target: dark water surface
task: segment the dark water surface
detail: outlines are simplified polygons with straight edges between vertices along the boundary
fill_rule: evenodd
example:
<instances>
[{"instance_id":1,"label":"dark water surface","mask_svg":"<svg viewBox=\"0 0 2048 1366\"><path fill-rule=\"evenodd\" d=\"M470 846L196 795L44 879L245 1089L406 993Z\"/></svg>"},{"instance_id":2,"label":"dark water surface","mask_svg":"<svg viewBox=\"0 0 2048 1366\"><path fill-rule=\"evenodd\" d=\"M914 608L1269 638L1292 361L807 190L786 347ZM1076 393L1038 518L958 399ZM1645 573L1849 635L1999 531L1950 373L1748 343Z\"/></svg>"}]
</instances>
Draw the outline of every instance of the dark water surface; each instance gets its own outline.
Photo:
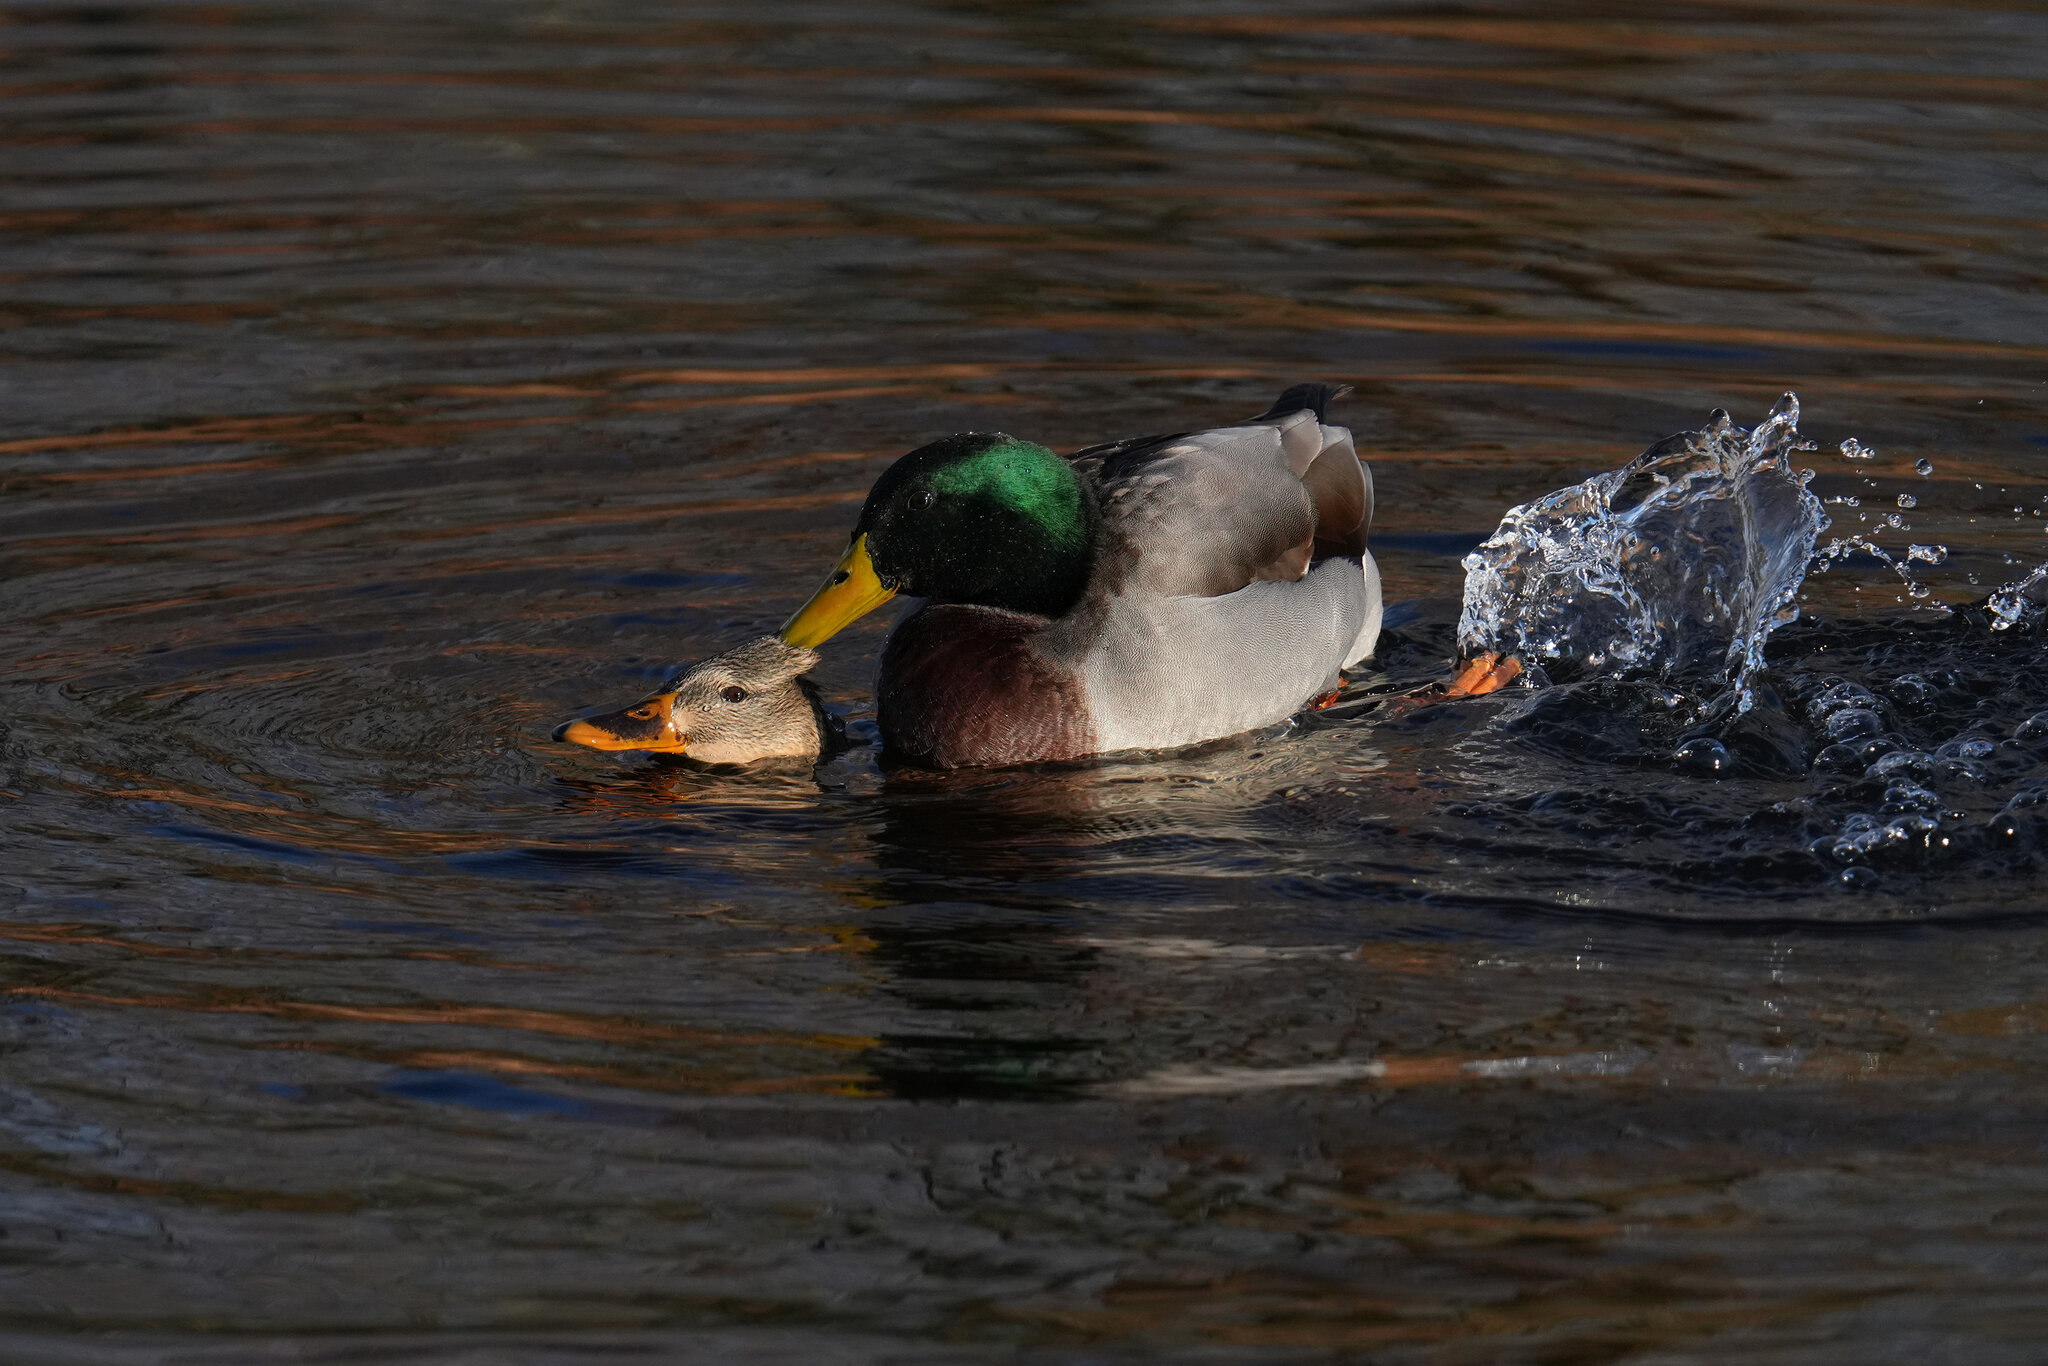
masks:
<instances>
[{"instance_id":1,"label":"dark water surface","mask_svg":"<svg viewBox=\"0 0 2048 1366\"><path fill-rule=\"evenodd\" d=\"M2048 18L2030 3L1574 5L590 3L12 5L1 12L0 829L0 1355L12 1362L530 1361L2037 1362L2048 1342L2048 718L2048 642L1956 611L2048 555ZM1747 424L1795 388L1838 532L1913 494L1911 536L1952 552L1925 601L1865 558L1812 581L1808 619L1774 641L1768 697L1707 763L1648 684L1588 682L1388 716L1362 695L1295 729L1163 758L937 778L878 766L864 698L884 620L835 641L820 677L864 744L820 770L734 776L550 745L552 723L782 620L829 563L870 480L896 453L950 430L998 427L1057 445L1228 421L1310 377L1357 385L1343 411L1376 473L1394 633L1367 688L1437 676L1450 652L1465 554L1511 505L1609 467L1721 405Z\"/></svg>"}]
</instances>

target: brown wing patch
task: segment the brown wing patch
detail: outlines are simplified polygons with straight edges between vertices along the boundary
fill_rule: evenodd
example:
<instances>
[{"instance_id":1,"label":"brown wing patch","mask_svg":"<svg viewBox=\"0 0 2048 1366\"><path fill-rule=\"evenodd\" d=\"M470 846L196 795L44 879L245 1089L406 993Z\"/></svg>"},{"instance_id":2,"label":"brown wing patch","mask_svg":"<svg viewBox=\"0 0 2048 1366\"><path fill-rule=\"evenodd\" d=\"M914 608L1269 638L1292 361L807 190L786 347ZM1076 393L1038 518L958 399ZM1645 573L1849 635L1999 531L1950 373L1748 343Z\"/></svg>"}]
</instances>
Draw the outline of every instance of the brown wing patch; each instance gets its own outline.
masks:
<instances>
[{"instance_id":1,"label":"brown wing patch","mask_svg":"<svg viewBox=\"0 0 2048 1366\"><path fill-rule=\"evenodd\" d=\"M1316 518L1314 554L1318 558L1334 555L1356 555L1364 552L1371 519L1373 501L1370 474L1358 458L1348 434L1324 448L1302 477L1314 505Z\"/></svg>"}]
</instances>

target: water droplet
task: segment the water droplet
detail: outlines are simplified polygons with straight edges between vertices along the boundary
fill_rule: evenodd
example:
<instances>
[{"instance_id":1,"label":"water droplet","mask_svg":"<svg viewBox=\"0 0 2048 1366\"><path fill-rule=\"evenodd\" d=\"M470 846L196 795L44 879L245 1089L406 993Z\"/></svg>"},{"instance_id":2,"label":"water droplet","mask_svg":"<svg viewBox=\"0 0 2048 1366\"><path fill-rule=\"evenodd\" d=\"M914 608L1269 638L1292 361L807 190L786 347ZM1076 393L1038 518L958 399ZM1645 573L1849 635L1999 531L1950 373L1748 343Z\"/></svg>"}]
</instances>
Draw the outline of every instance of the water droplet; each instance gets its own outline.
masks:
<instances>
[{"instance_id":1,"label":"water droplet","mask_svg":"<svg viewBox=\"0 0 2048 1366\"><path fill-rule=\"evenodd\" d=\"M1917 461L1915 465L1916 472L1923 477L1932 476L1935 468L1931 460L1923 458Z\"/></svg>"},{"instance_id":2,"label":"water droplet","mask_svg":"<svg viewBox=\"0 0 2048 1366\"><path fill-rule=\"evenodd\" d=\"M1897 496L1897 506L1903 509L1909 509L1917 506L1917 499L1913 494L1902 493Z\"/></svg>"},{"instance_id":3,"label":"water droplet","mask_svg":"<svg viewBox=\"0 0 2048 1366\"><path fill-rule=\"evenodd\" d=\"M1870 460L1876 458L1878 452L1873 448L1865 446L1854 437L1843 439L1839 446L1839 451L1843 458L1853 460Z\"/></svg>"}]
</instances>

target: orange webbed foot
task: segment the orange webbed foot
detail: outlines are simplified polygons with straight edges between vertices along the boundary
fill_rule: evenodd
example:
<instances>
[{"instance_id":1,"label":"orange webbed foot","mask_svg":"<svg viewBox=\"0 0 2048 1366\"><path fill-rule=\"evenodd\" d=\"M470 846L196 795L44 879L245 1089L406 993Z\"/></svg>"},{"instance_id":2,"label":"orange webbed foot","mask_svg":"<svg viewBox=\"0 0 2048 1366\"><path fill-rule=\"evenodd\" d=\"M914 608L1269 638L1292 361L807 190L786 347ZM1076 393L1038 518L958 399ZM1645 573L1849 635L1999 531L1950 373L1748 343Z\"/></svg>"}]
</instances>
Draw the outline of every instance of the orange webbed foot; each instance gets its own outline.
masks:
<instances>
[{"instance_id":1,"label":"orange webbed foot","mask_svg":"<svg viewBox=\"0 0 2048 1366\"><path fill-rule=\"evenodd\" d=\"M1515 658L1487 652L1461 662L1458 672L1449 685L1444 696L1451 698L1481 696L1504 688L1522 673L1522 666Z\"/></svg>"}]
</instances>

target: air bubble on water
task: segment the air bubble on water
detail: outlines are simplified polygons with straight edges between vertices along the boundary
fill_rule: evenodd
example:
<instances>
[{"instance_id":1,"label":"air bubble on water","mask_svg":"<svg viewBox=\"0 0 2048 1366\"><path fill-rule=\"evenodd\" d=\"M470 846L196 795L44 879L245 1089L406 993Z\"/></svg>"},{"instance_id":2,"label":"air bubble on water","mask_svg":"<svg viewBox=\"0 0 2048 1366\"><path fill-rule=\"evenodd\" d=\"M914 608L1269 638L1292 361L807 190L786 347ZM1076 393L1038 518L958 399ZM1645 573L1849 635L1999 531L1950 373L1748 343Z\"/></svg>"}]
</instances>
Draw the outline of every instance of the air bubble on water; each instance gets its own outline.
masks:
<instances>
[{"instance_id":1,"label":"air bubble on water","mask_svg":"<svg viewBox=\"0 0 2048 1366\"><path fill-rule=\"evenodd\" d=\"M1940 828L1940 821L1915 809L1881 823L1875 815L1854 813L1844 820L1840 833L1831 842L1825 838L1816 842L1814 851L1843 864L1857 864L1872 853L1889 847L1916 844L1929 846Z\"/></svg>"},{"instance_id":2,"label":"air bubble on water","mask_svg":"<svg viewBox=\"0 0 2048 1366\"><path fill-rule=\"evenodd\" d=\"M1916 462L1915 469L1918 474L1923 477L1931 476L1935 469L1933 462L1923 457Z\"/></svg>"},{"instance_id":3,"label":"air bubble on water","mask_svg":"<svg viewBox=\"0 0 2048 1366\"><path fill-rule=\"evenodd\" d=\"M1907 493L1900 493L1897 497L1897 506L1902 509L1911 509L1917 505L1917 500L1914 495Z\"/></svg>"},{"instance_id":4,"label":"air bubble on water","mask_svg":"<svg viewBox=\"0 0 2048 1366\"><path fill-rule=\"evenodd\" d=\"M1888 687L1888 692L1895 699L1919 705L1929 704L1935 694L1935 688L1922 674L1906 673L1892 680Z\"/></svg>"},{"instance_id":5,"label":"air bubble on water","mask_svg":"<svg viewBox=\"0 0 2048 1366\"><path fill-rule=\"evenodd\" d=\"M1844 459L1862 461L1875 459L1878 453L1875 448L1865 446L1853 436L1845 439L1839 443L1839 451Z\"/></svg>"},{"instance_id":6,"label":"air bubble on water","mask_svg":"<svg viewBox=\"0 0 2048 1366\"><path fill-rule=\"evenodd\" d=\"M1732 759L1724 745L1713 737L1698 737L1678 747L1673 756L1674 765L1685 771L1707 776L1724 774L1732 769Z\"/></svg>"},{"instance_id":7,"label":"air bubble on water","mask_svg":"<svg viewBox=\"0 0 2048 1366\"><path fill-rule=\"evenodd\" d=\"M1731 699L1738 713L1752 706L1750 686L1772 629L1797 617L1797 593L1826 518L1818 499L1800 482L1788 456L1799 447L1797 398L1788 392L1755 430L1742 430L1718 409L1703 430L1660 442L1626 465L1510 510L1494 534L1463 561L1467 579L1458 639L1469 655L1492 649L1515 654L1530 662L1581 660L1598 654L1607 673L1709 674L1731 684L1710 706Z\"/></svg>"},{"instance_id":8,"label":"air bubble on water","mask_svg":"<svg viewBox=\"0 0 2048 1366\"><path fill-rule=\"evenodd\" d=\"M1923 814L1940 811L1944 803L1937 793L1917 783L1902 782L1893 784L1885 790L1881 813L1897 815Z\"/></svg>"},{"instance_id":9,"label":"air bubble on water","mask_svg":"<svg viewBox=\"0 0 2048 1366\"><path fill-rule=\"evenodd\" d=\"M1882 719L1875 710L1862 707L1849 707L1834 712L1826 717L1822 727L1830 740L1844 741L1873 737L1883 732Z\"/></svg>"}]
</instances>

